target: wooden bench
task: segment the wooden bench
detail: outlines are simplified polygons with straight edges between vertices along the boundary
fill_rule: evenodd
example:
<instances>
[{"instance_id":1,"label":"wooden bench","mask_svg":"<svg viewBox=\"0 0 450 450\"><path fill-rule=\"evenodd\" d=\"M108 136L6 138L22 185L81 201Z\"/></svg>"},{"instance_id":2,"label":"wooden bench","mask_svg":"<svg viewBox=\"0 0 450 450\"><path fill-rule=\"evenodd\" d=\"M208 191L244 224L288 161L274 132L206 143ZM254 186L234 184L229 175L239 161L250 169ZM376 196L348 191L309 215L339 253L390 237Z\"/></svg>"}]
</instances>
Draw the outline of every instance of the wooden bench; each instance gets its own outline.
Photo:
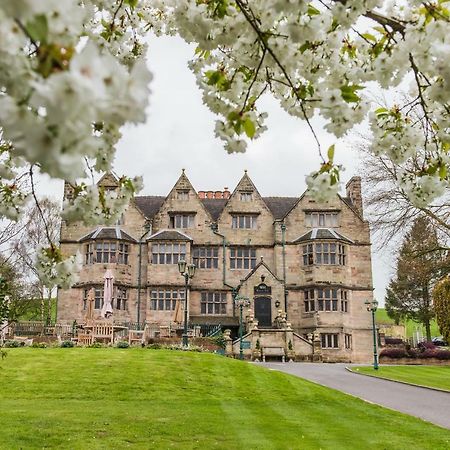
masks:
<instances>
[{"instance_id":1,"label":"wooden bench","mask_svg":"<svg viewBox=\"0 0 450 450\"><path fill-rule=\"evenodd\" d=\"M130 346L136 343L140 345L144 344L145 342L144 335L145 337L145 330L128 330L128 342Z\"/></svg>"},{"instance_id":2,"label":"wooden bench","mask_svg":"<svg viewBox=\"0 0 450 450\"><path fill-rule=\"evenodd\" d=\"M285 351L284 347L274 346L265 346L261 348L262 352L262 358L263 362L266 362L266 356L268 356L281 357L284 364L285 360Z\"/></svg>"}]
</instances>

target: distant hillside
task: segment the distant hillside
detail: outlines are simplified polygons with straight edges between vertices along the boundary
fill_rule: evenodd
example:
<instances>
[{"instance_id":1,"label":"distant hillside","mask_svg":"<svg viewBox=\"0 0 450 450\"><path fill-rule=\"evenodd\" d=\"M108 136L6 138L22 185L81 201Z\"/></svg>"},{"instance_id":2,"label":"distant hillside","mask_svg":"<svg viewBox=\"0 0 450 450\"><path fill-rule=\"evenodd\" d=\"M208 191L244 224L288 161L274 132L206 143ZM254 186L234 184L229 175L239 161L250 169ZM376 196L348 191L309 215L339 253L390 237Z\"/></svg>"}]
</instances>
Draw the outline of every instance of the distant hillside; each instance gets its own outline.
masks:
<instances>
[{"instance_id":1,"label":"distant hillside","mask_svg":"<svg viewBox=\"0 0 450 450\"><path fill-rule=\"evenodd\" d=\"M377 324L394 324L394 319L389 318L384 308L379 308L376 312L376 320ZM422 334L425 335L425 330L423 326L411 320L406 320L406 329L407 337L412 337L414 331L418 329L421 330ZM435 321L433 320L431 324L431 333L432 337L441 336L441 334Z\"/></svg>"}]
</instances>

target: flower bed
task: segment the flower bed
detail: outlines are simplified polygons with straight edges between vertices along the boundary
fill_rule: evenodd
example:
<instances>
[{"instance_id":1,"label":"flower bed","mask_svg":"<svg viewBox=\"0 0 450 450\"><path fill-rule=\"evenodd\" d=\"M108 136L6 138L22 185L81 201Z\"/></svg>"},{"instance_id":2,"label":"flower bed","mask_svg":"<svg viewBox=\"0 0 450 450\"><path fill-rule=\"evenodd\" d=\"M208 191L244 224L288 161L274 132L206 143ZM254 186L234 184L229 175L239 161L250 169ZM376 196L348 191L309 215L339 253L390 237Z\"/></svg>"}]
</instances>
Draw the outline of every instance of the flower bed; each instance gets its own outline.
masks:
<instances>
[{"instance_id":1,"label":"flower bed","mask_svg":"<svg viewBox=\"0 0 450 450\"><path fill-rule=\"evenodd\" d=\"M435 348L432 344L426 344L417 349L411 348L387 348L382 350L380 354L380 362L388 364L437 364L450 365L450 351Z\"/></svg>"}]
</instances>

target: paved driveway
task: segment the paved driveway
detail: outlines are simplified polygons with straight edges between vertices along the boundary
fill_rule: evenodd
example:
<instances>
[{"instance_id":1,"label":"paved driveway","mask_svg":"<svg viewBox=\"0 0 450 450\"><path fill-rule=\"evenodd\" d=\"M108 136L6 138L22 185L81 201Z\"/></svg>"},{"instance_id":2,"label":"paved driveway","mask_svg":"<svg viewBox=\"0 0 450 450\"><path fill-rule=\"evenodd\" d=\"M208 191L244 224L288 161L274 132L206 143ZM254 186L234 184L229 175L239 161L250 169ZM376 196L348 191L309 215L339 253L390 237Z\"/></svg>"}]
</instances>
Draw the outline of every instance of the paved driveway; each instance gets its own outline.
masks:
<instances>
[{"instance_id":1,"label":"paved driveway","mask_svg":"<svg viewBox=\"0 0 450 450\"><path fill-rule=\"evenodd\" d=\"M361 398L368 401L411 415L450 429L450 393L440 392L429 389L416 387L356 374L349 372L345 369L346 364L289 363L259 363L270 369L282 371Z\"/></svg>"}]
</instances>

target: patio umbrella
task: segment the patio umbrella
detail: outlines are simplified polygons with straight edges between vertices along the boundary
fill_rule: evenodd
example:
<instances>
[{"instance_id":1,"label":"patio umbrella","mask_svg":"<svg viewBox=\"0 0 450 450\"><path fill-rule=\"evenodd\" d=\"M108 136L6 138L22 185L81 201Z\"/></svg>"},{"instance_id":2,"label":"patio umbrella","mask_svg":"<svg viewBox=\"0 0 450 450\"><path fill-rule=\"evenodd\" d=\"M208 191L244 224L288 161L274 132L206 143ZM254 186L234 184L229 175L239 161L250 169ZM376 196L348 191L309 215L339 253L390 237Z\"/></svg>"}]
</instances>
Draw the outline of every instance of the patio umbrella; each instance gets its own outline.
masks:
<instances>
[{"instance_id":1,"label":"patio umbrella","mask_svg":"<svg viewBox=\"0 0 450 450\"><path fill-rule=\"evenodd\" d=\"M183 313L181 305L182 300L181 299L177 299L173 318L173 322L182 324L183 319Z\"/></svg>"},{"instance_id":2,"label":"patio umbrella","mask_svg":"<svg viewBox=\"0 0 450 450\"><path fill-rule=\"evenodd\" d=\"M101 316L108 319L112 316L113 312L112 304L113 292L113 283L114 277L111 270L109 268L105 273L104 277L105 281L104 286L104 299L103 306L101 312Z\"/></svg>"}]
</instances>

